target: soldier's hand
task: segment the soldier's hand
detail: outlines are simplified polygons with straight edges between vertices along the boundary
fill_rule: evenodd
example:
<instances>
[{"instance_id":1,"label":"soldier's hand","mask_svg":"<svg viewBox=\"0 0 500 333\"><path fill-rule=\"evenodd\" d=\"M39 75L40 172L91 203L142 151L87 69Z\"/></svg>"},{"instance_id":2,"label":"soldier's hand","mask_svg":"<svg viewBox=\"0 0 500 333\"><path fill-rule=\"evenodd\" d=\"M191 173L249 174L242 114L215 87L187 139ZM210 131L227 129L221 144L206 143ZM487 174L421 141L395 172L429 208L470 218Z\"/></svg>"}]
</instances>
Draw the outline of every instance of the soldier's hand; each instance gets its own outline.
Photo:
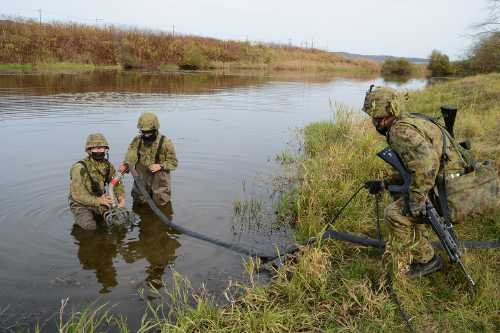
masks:
<instances>
[{"instance_id":1,"label":"soldier's hand","mask_svg":"<svg viewBox=\"0 0 500 333\"><path fill-rule=\"evenodd\" d=\"M103 194L98 200L99 200L99 204L102 205L109 207L111 207L113 203L113 199L108 195L107 194Z\"/></svg>"},{"instance_id":2,"label":"soldier's hand","mask_svg":"<svg viewBox=\"0 0 500 333\"><path fill-rule=\"evenodd\" d=\"M161 170L162 168L163 167L159 164L153 164L149 166L149 170L153 173L155 173Z\"/></svg>"},{"instance_id":3,"label":"soldier's hand","mask_svg":"<svg viewBox=\"0 0 500 333\"><path fill-rule=\"evenodd\" d=\"M118 201L118 205L120 208L124 208L125 206L125 197L121 196L122 197L119 197Z\"/></svg>"},{"instance_id":4,"label":"soldier's hand","mask_svg":"<svg viewBox=\"0 0 500 333\"><path fill-rule=\"evenodd\" d=\"M127 163L123 162L122 162L119 167L119 172L123 174L124 173L128 173L129 169L129 167Z\"/></svg>"},{"instance_id":5,"label":"soldier's hand","mask_svg":"<svg viewBox=\"0 0 500 333\"><path fill-rule=\"evenodd\" d=\"M376 194L381 192L385 189L384 182L380 180L368 180L370 181L366 181L364 187L368 190L370 194Z\"/></svg>"},{"instance_id":6,"label":"soldier's hand","mask_svg":"<svg viewBox=\"0 0 500 333\"><path fill-rule=\"evenodd\" d=\"M423 202L410 202L409 204L410 212L411 216L416 217L424 216L426 212L426 208L425 201Z\"/></svg>"}]
</instances>

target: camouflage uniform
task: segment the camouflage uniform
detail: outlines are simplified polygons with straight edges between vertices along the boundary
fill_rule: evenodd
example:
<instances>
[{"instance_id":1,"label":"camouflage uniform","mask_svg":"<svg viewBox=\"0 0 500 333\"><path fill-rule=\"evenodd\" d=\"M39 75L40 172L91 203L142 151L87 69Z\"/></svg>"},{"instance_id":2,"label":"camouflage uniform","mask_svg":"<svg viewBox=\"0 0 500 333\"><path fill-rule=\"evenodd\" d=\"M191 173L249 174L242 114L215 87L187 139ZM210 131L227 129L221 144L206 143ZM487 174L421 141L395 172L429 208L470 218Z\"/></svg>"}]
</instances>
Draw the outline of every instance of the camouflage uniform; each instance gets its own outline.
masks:
<instances>
[{"instance_id":1,"label":"camouflage uniform","mask_svg":"<svg viewBox=\"0 0 500 333\"><path fill-rule=\"evenodd\" d=\"M105 192L106 184L110 183L116 172L112 164L106 159L98 162L89 156L76 163L71 167L70 174L70 186L69 201L70 209L74 216L76 224L87 230L96 230L96 218L102 217L104 213L108 210L108 207L99 204L99 197ZM100 134L91 134L87 140L86 151L93 147L100 146L108 146L104 137ZM117 198L124 196L124 189L121 183L114 187ZM93 188L93 183L92 178L99 188Z\"/></svg>"},{"instance_id":2,"label":"camouflage uniform","mask_svg":"<svg viewBox=\"0 0 500 333\"><path fill-rule=\"evenodd\" d=\"M436 177L442 174L443 133L439 127L428 120L409 115L404 115L397 118L391 127L387 137L389 145L398 153L407 169L412 174L412 180L409 191L409 199L410 205L420 205L425 202L427 195L435 186ZM434 250L425 235L426 228L421 217L411 217L407 212L403 213L404 199L399 198L385 209L385 219L391 230L393 240L404 244L409 247L414 262L425 263L434 257ZM465 162L457 151L451 140L447 137L446 142L447 146L446 150L447 158L444 168L447 175L463 174L466 166ZM386 180L390 183L394 178Z\"/></svg>"},{"instance_id":3,"label":"camouflage uniform","mask_svg":"<svg viewBox=\"0 0 500 333\"><path fill-rule=\"evenodd\" d=\"M456 149L454 142L447 132L443 132L437 125L428 120L415 115L403 114L404 97L393 90L388 88L378 88L366 94L363 110L373 118L396 117L387 134L388 143L401 158L405 166L411 174L412 180L409 191L409 203L411 207L421 207L425 201L428 194L435 187L436 177L441 174L443 166L447 175L464 174L466 163ZM434 251L426 235L426 228L422 217L414 217L405 210L404 198L399 198L385 209L385 220L389 227L391 234L391 239L387 248L387 252L396 251L396 247L406 253L409 251L414 263L427 263L434 257ZM443 135L446 135L446 162L442 164L443 144ZM389 184L397 182L397 175L386 179Z\"/></svg>"},{"instance_id":4,"label":"camouflage uniform","mask_svg":"<svg viewBox=\"0 0 500 333\"><path fill-rule=\"evenodd\" d=\"M139 175L144 182L149 193L157 205L164 207L171 201L171 179L170 172L176 169L178 163L173 144L170 139L163 135L157 135L155 141L148 145L144 143L142 136L138 135L132 141L129 146L124 160L127 165L134 165ZM156 116L152 113L145 113L140 116L137 127L140 131L151 130L159 130L159 122ZM135 184L132 190L132 196L136 204L143 204L145 200ZM154 173L148 169L153 164L160 164L162 169Z\"/></svg>"}]
</instances>

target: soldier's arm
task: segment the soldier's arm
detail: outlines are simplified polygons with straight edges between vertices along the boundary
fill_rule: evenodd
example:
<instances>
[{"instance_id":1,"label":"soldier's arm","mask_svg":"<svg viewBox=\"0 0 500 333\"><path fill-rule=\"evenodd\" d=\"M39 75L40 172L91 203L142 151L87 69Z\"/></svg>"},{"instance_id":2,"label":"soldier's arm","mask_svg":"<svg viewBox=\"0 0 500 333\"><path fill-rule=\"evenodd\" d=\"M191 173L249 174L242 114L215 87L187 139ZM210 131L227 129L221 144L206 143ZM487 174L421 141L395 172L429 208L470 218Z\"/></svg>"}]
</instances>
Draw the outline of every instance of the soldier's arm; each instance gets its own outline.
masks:
<instances>
[{"instance_id":1,"label":"soldier's arm","mask_svg":"<svg viewBox=\"0 0 500 333\"><path fill-rule=\"evenodd\" d=\"M124 162L130 165L135 165L138 161L137 151L139 143L140 138L136 137L135 137L129 145L128 149L125 155Z\"/></svg>"},{"instance_id":2,"label":"soldier's arm","mask_svg":"<svg viewBox=\"0 0 500 333\"><path fill-rule=\"evenodd\" d=\"M411 174L412 178L412 182L410 186L410 202L417 203L421 203L425 200L427 193L434 187L436 175L439 171L439 166L440 162L438 153L436 152L431 143L422 133L412 126L405 124L397 124L395 128L391 129L390 136L390 143L392 148L398 153L406 167Z\"/></svg>"},{"instance_id":3,"label":"soldier's arm","mask_svg":"<svg viewBox=\"0 0 500 333\"><path fill-rule=\"evenodd\" d=\"M165 139L165 140L162 147L161 148L163 151L163 157L161 165L163 169L168 171L172 171L176 169L178 165L178 161L176 156L175 149L171 140L166 138Z\"/></svg>"},{"instance_id":4,"label":"soldier's arm","mask_svg":"<svg viewBox=\"0 0 500 333\"><path fill-rule=\"evenodd\" d=\"M70 193L72 198L77 202L85 206L98 207L100 206L99 198L91 194L88 190L85 185L87 175L85 169L81 165L77 163L71 169L70 174L71 178L70 187Z\"/></svg>"}]
</instances>

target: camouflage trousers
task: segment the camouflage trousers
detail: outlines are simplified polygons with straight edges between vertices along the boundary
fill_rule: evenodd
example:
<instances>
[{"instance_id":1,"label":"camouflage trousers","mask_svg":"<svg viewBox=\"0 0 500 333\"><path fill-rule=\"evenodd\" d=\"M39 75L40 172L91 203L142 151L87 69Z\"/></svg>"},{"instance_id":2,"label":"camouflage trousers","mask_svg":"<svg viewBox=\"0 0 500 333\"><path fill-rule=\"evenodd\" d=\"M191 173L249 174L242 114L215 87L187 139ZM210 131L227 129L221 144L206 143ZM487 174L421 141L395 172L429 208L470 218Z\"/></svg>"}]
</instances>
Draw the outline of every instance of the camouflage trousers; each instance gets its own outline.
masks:
<instances>
[{"instance_id":1,"label":"camouflage trousers","mask_svg":"<svg viewBox=\"0 0 500 333\"><path fill-rule=\"evenodd\" d=\"M427 238L427 225L423 223L422 219L403 215L404 202L404 198L400 198L386 207L384 215L391 234L386 252L403 252L403 257L395 253L390 253L400 258L405 257L412 262L421 263L426 263L432 259L434 255L434 250L430 242ZM410 261L404 264L409 265Z\"/></svg>"},{"instance_id":2,"label":"camouflage trousers","mask_svg":"<svg viewBox=\"0 0 500 333\"><path fill-rule=\"evenodd\" d=\"M162 170L155 173L153 173L146 167L141 164L137 164L135 168L141 178L146 186L146 189L151 196L156 204L161 207L167 206L171 200L171 179L170 172ZM143 196L140 192L135 183L131 193L135 204L144 204L145 200Z\"/></svg>"},{"instance_id":3,"label":"camouflage trousers","mask_svg":"<svg viewBox=\"0 0 500 333\"><path fill-rule=\"evenodd\" d=\"M97 220L102 219L105 211L104 207L91 207L80 204L74 201L70 200L70 209L74 217L75 223L76 224L85 230L95 230L97 227Z\"/></svg>"}]
</instances>

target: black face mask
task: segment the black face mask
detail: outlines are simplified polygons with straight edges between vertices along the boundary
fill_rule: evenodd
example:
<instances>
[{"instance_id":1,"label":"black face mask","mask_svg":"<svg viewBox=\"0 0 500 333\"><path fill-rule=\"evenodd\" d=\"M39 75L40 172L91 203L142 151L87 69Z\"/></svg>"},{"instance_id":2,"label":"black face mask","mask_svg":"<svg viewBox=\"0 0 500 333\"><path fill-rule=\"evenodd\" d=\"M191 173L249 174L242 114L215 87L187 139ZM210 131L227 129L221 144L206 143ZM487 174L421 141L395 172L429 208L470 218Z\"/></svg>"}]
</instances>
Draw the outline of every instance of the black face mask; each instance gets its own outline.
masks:
<instances>
[{"instance_id":1,"label":"black face mask","mask_svg":"<svg viewBox=\"0 0 500 333\"><path fill-rule=\"evenodd\" d=\"M388 128L386 127L381 128L377 127L376 128L377 132L384 136L387 136L388 130Z\"/></svg>"},{"instance_id":2,"label":"black face mask","mask_svg":"<svg viewBox=\"0 0 500 333\"><path fill-rule=\"evenodd\" d=\"M378 133L384 136L386 136L388 132L389 128L387 127L383 127L379 124L381 124L381 120L377 119L374 118L372 121L373 124Z\"/></svg>"},{"instance_id":3,"label":"black face mask","mask_svg":"<svg viewBox=\"0 0 500 333\"><path fill-rule=\"evenodd\" d=\"M144 143L144 144L149 145L150 145L156 140L157 136L157 131L155 130L151 131L142 131L141 136Z\"/></svg>"},{"instance_id":4,"label":"black face mask","mask_svg":"<svg viewBox=\"0 0 500 333\"><path fill-rule=\"evenodd\" d=\"M96 161L101 161L105 159L106 153L104 152L91 152L91 157Z\"/></svg>"}]
</instances>

